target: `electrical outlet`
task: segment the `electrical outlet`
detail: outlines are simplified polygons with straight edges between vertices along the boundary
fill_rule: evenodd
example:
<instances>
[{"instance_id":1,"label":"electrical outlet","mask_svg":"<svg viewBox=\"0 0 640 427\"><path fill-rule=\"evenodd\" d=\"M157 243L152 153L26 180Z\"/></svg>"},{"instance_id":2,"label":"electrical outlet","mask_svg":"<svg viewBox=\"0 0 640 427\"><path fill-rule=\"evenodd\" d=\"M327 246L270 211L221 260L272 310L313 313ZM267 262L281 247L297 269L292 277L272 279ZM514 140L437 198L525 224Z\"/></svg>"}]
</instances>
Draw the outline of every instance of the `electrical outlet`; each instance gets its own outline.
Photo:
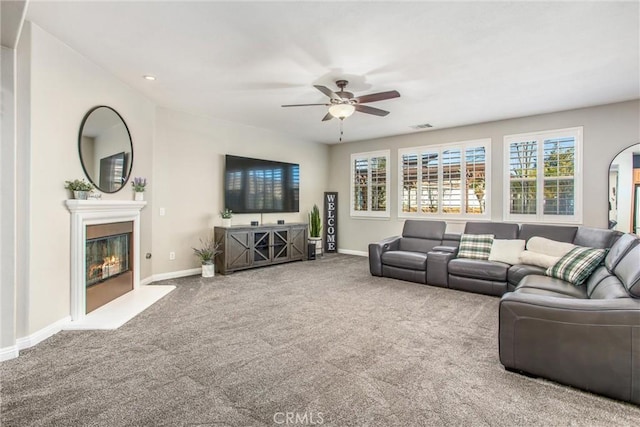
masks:
<instances>
[{"instance_id":1,"label":"electrical outlet","mask_svg":"<svg viewBox=\"0 0 640 427\"><path fill-rule=\"evenodd\" d=\"M166 211L165 208L161 207L159 210L159 214L160 216L164 216L166 215Z\"/></svg>"},{"instance_id":2,"label":"electrical outlet","mask_svg":"<svg viewBox=\"0 0 640 427\"><path fill-rule=\"evenodd\" d=\"M176 256L175 257L175 252L170 252L169 255L169 259L171 260L175 260Z\"/></svg>"}]
</instances>

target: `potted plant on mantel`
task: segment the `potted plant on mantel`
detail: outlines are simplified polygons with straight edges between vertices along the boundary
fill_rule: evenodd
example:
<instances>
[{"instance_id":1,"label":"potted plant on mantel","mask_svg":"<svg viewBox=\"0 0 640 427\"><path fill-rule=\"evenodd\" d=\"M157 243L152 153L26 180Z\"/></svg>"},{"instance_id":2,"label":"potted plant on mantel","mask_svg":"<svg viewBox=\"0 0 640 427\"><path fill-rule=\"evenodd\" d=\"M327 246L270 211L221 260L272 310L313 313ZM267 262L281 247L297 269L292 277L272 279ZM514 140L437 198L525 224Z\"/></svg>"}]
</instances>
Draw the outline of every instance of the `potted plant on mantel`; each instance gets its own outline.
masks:
<instances>
[{"instance_id":1,"label":"potted plant on mantel","mask_svg":"<svg viewBox=\"0 0 640 427\"><path fill-rule=\"evenodd\" d=\"M71 181L65 181L65 189L71 190L73 194L73 199L84 200L88 199L89 192L93 190L94 188L93 184L84 180L85 179L79 180L78 179Z\"/></svg>"},{"instance_id":2,"label":"potted plant on mantel","mask_svg":"<svg viewBox=\"0 0 640 427\"><path fill-rule=\"evenodd\" d=\"M137 201L143 201L144 199L144 192L146 188L147 183L146 178L136 177L132 180L132 185L134 193L134 200Z\"/></svg>"},{"instance_id":3,"label":"potted plant on mantel","mask_svg":"<svg viewBox=\"0 0 640 427\"><path fill-rule=\"evenodd\" d=\"M319 256L322 254L322 239L321 235L322 225L319 208L315 203L313 208L309 214L309 242L315 244L316 250L316 255Z\"/></svg>"},{"instance_id":4,"label":"potted plant on mantel","mask_svg":"<svg viewBox=\"0 0 640 427\"><path fill-rule=\"evenodd\" d=\"M220 212L220 216L222 217L222 222L224 227L230 227L231 225L231 221L232 215L233 213L231 209L225 208L224 210Z\"/></svg>"},{"instance_id":5,"label":"potted plant on mantel","mask_svg":"<svg viewBox=\"0 0 640 427\"><path fill-rule=\"evenodd\" d=\"M194 252L194 255L200 259L202 267L202 277L215 277L215 266L214 262L215 256L221 252L219 249L219 244L215 242L214 237L211 233L206 239L200 238L200 248L192 248Z\"/></svg>"}]
</instances>

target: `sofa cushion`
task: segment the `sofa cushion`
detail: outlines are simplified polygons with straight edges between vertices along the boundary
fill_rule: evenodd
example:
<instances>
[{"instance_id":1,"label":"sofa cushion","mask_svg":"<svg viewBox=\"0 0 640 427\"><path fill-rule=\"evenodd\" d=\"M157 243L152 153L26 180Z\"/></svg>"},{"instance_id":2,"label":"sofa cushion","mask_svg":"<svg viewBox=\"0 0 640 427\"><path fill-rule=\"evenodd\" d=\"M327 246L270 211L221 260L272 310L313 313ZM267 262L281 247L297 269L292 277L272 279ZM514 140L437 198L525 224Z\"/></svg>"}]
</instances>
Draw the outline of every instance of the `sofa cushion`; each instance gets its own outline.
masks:
<instances>
[{"instance_id":1,"label":"sofa cushion","mask_svg":"<svg viewBox=\"0 0 640 427\"><path fill-rule=\"evenodd\" d=\"M525 277L529 275L545 275L546 268L538 266L522 264L517 264L512 266L508 269L507 276L507 281L513 285L518 285L521 280Z\"/></svg>"},{"instance_id":2,"label":"sofa cushion","mask_svg":"<svg viewBox=\"0 0 640 427\"><path fill-rule=\"evenodd\" d=\"M399 239L399 245L398 249L402 251L417 252L421 252L426 253L430 251L435 247L441 244L440 240L427 239L417 238L403 237Z\"/></svg>"},{"instance_id":3,"label":"sofa cushion","mask_svg":"<svg viewBox=\"0 0 640 427\"><path fill-rule=\"evenodd\" d=\"M404 251L389 251L382 254L381 258L383 265L388 265L415 270L419 270L426 271L427 253Z\"/></svg>"},{"instance_id":4,"label":"sofa cushion","mask_svg":"<svg viewBox=\"0 0 640 427\"><path fill-rule=\"evenodd\" d=\"M627 253L630 250L636 245L640 244L640 238L631 234L623 234L612 246L605 258L605 265L609 271L613 271L617 265Z\"/></svg>"},{"instance_id":5,"label":"sofa cushion","mask_svg":"<svg viewBox=\"0 0 640 427\"><path fill-rule=\"evenodd\" d=\"M576 245L603 249L611 247L615 239L619 236L619 232L612 230L580 226L578 229L573 242Z\"/></svg>"},{"instance_id":6,"label":"sofa cushion","mask_svg":"<svg viewBox=\"0 0 640 427\"><path fill-rule=\"evenodd\" d=\"M520 239L528 240L532 237L537 236L555 240L558 241L573 243L578 227L572 226L558 226L535 224L522 224L519 235Z\"/></svg>"},{"instance_id":7,"label":"sofa cushion","mask_svg":"<svg viewBox=\"0 0 640 427\"><path fill-rule=\"evenodd\" d=\"M551 293L562 296L576 298L584 299L588 298L585 286L575 286L568 282L560 279L546 276L532 275L528 276L524 277L516 289L516 291L521 291L529 293L535 293L545 295L550 295ZM536 292L530 290L537 290L543 292Z\"/></svg>"},{"instance_id":8,"label":"sofa cushion","mask_svg":"<svg viewBox=\"0 0 640 427\"><path fill-rule=\"evenodd\" d=\"M582 284L603 260L606 255L606 249L600 249L580 247L576 247L564 256L553 266L546 270L546 275L561 279L576 285Z\"/></svg>"},{"instance_id":9,"label":"sofa cushion","mask_svg":"<svg viewBox=\"0 0 640 427\"><path fill-rule=\"evenodd\" d=\"M487 260L489 256L494 236L490 234L462 234L458 254L458 258L463 258Z\"/></svg>"},{"instance_id":10,"label":"sofa cushion","mask_svg":"<svg viewBox=\"0 0 640 427\"><path fill-rule=\"evenodd\" d=\"M489 256L489 261L498 261L513 265L519 263L519 255L523 250L525 246L525 241L517 239L493 239L491 250Z\"/></svg>"},{"instance_id":11,"label":"sofa cushion","mask_svg":"<svg viewBox=\"0 0 640 427\"><path fill-rule=\"evenodd\" d=\"M495 238L502 239L514 239L518 238L518 231L519 229L518 224L495 222L466 222L464 234L492 234Z\"/></svg>"},{"instance_id":12,"label":"sofa cushion","mask_svg":"<svg viewBox=\"0 0 640 427\"><path fill-rule=\"evenodd\" d=\"M450 261L448 265L448 272L452 275L496 281L506 281L507 271L511 265L494 261L458 258Z\"/></svg>"},{"instance_id":13,"label":"sofa cushion","mask_svg":"<svg viewBox=\"0 0 640 427\"><path fill-rule=\"evenodd\" d=\"M605 299L628 298L630 297L624 286L617 277L609 272L605 266L600 266L590 276L585 283L588 297L592 299Z\"/></svg>"},{"instance_id":14,"label":"sofa cushion","mask_svg":"<svg viewBox=\"0 0 640 427\"><path fill-rule=\"evenodd\" d=\"M514 292L518 293L529 294L554 297L555 298L562 298L575 299L575 297L558 292L551 290L546 289L530 288L521 288L523 289L518 288Z\"/></svg>"},{"instance_id":15,"label":"sofa cushion","mask_svg":"<svg viewBox=\"0 0 640 427\"><path fill-rule=\"evenodd\" d=\"M402 235L404 237L410 237L422 239L428 239L437 240L441 242L445 233L446 225L445 221L408 220L407 220L406 220L404 224Z\"/></svg>"},{"instance_id":16,"label":"sofa cushion","mask_svg":"<svg viewBox=\"0 0 640 427\"><path fill-rule=\"evenodd\" d=\"M640 245L637 245L627 252L627 253L619 262L613 271L623 284L629 293L636 298L640 298Z\"/></svg>"}]
</instances>

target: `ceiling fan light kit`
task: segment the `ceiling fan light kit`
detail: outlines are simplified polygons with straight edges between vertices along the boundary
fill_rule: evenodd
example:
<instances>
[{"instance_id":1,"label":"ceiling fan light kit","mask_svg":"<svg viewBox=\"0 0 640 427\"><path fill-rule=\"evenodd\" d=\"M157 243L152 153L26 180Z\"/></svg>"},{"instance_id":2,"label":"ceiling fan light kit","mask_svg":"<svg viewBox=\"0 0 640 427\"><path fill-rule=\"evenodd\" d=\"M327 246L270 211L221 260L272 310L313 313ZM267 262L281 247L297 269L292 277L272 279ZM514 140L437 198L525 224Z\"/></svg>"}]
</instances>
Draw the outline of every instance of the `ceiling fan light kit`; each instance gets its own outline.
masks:
<instances>
[{"instance_id":1,"label":"ceiling fan light kit","mask_svg":"<svg viewBox=\"0 0 640 427\"><path fill-rule=\"evenodd\" d=\"M355 106L351 104L335 104L330 106L328 110L331 115L336 118L342 120L352 115L356 110Z\"/></svg>"}]
</instances>

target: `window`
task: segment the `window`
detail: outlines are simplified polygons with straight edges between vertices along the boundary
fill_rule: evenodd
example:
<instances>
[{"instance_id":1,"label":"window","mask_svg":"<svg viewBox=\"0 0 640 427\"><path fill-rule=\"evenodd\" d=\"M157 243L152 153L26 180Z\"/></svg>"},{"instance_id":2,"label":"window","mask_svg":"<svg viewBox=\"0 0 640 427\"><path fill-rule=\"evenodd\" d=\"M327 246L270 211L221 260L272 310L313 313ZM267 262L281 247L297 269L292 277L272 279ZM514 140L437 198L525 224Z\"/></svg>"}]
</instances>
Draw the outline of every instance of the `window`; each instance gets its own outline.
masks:
<instances>
[{"instance_id":1,"label":"window","mask_svg":"<svg viewBox=\"0 0 640 427\"><path fill-rule=\"evenodd\" d=\"M534 222L561 222L578 223L582 222L581 165L582 127L515 135L509 135L504 137L506 173L508 174L504 181L505 209L504 220Z\"/></svg>"},{"instance_id":2,"label":"window","mask_svg":"<svg viewBox=\"0 0 640 427\"><path fill-rule=\"evenodd\" d=\"M399 150L399 179L400 183L399 200L399 217L421 216L439 216L449 218L481 218L489 216L486 201L489 197L489 154L490 138L435 146L417 147Z\"/></svg>"},{"instance_id":3,"label":"window","mask_svg":"<svg viewBox=\"0 0 640 427\"><path fill-rule=\"evenodd\" d=\"M352 179L351 192L351 216L389 217L388 189L389 179L389 164L390 150L376 152L351 154L351 175Z\"/></svg>"}]
</instances>

